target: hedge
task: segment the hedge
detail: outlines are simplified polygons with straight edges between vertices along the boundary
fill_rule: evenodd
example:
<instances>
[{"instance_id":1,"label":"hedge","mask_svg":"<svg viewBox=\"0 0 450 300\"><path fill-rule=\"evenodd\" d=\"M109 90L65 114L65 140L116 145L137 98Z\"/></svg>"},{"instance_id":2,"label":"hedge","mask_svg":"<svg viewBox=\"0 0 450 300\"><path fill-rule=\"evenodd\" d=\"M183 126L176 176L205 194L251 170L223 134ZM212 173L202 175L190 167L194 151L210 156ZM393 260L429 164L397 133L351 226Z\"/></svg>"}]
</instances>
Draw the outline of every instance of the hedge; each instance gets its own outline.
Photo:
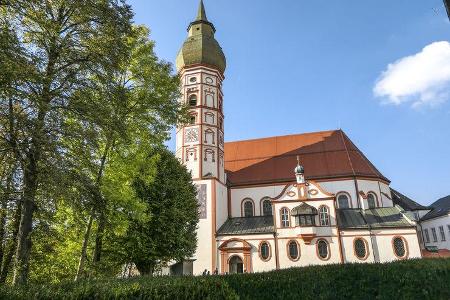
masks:
<instances>
[{"instance_id":1,"label":"hedge","mask_svg":"<svg viewBox=\"0 0 450 300\"><path fill-rule=\"evenodd\" d=\"M167 299L326 299L450 299L450 259L423 259L417 260L400 261L386 264L355 264L316 266L288 269L263 273L198 277L142 277L124 280L117 279L105 280L87 280L76 283L42 286L34 285L18 288L4 286L0 288L0 299Z\"/></svg>"},{"instance_id":2,"label":"hedge","mask_svg":"<svg viewBox=\"0 0 450 300\"><path fill-rule=\"evenodd\" d=\"M26 299L47 300L70 299L76 300L99 299L167 299L174 300L181 299L185 300L204 299L238 299L237 294L218 276L216 277L141 277L130 279L88 280L72 283L45 286L35 285L20 288L8 287L4 287L0 289L0 299L24 300Z\"/></svg>"}]
</instances>

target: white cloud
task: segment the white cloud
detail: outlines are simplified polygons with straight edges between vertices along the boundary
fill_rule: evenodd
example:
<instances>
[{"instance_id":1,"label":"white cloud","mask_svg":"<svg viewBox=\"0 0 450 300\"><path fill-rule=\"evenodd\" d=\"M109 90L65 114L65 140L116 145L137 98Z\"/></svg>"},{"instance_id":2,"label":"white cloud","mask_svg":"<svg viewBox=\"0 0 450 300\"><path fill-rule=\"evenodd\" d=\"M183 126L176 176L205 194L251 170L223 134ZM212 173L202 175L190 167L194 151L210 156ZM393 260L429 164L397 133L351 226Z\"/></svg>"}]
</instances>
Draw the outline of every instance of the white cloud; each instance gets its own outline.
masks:
<instances>
[{"instance_id":1,"label":"white cloud","mask_svg":"<svg viewBox=\"0 0 450 300\"><path fill-rule=\"evenodd\" d=\"M413 107L425 105L435 106L450 99L450 43L446 41L440 41L428 45L418 53L410 56L404 57L388 65L387 68L378 79L374 88L374 96L382 98L383 103L391 103L397 105L408 102L412 102Z\"/></svg>"}]
</instances>

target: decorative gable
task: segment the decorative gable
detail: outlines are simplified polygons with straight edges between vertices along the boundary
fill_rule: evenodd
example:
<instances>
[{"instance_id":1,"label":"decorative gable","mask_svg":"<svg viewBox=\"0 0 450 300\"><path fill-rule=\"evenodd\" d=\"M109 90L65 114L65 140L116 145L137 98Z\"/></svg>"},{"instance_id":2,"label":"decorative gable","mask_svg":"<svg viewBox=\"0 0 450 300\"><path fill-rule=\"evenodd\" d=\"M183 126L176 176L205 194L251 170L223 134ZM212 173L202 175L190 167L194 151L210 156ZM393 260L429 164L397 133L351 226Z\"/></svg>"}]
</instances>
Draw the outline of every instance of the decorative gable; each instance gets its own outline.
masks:
<instances>
[{"instance_id":1,"label":"decorative gable","mask_svg":"<svg viewBox=\"0 0 450 300\"><path fill-rule=\"evenodd\" d=\"M324 190L317 182L313 181L307 181L304 183L296 184L288 184L278 196L271 200L278 201L303 201L320 200L334 198L335 195Z\"/></svg>"}]
</instances>

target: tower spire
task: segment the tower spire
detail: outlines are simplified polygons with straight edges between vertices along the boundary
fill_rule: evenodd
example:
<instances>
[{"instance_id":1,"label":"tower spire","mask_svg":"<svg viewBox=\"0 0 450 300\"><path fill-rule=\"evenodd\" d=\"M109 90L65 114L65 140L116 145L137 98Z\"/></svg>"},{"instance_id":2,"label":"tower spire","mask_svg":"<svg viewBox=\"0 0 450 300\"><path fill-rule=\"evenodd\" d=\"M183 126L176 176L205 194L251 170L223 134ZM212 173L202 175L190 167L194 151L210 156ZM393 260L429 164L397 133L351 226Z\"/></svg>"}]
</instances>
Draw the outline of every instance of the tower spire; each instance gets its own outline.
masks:
<instances>
[{"instance_id":1,"label":"tower spire","mask_svg":"<svg viewBox=\"0 0 450 300\"><path fill-rule=\"evenodd\" d=\"M203 0L200 0L199 9L198 7L198 12L197 16L196 21L203 21L208 22L208 20L206 14L204 5Z\"/></svg>"}]
</instances>

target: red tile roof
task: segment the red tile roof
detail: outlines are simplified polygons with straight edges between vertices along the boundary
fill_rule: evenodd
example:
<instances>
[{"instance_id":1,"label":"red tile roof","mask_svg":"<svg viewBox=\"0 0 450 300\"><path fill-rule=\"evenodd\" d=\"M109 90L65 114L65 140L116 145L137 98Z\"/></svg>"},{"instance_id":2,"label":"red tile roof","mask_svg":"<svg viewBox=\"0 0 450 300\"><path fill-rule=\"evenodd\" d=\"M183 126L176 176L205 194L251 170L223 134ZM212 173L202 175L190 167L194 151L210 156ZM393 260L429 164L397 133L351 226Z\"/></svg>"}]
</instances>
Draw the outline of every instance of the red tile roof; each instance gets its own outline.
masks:
<instances>
[{"instance_id":1,"label":"red tile roof","mask_svg":"<svg viewBox=\"0 0 450 300\"><path fill-rule=\"evenodd\" d=\"M388 181L352 142L342 130L334 130L301 134L231 142L225 143L225 167L230 185L242 185L292 181L295 180L294 169L297 163L296 158L298 154L305 169L305 175L307 179L328 179L353 176L368 177Z\"/></svg>"}]
</instances>

